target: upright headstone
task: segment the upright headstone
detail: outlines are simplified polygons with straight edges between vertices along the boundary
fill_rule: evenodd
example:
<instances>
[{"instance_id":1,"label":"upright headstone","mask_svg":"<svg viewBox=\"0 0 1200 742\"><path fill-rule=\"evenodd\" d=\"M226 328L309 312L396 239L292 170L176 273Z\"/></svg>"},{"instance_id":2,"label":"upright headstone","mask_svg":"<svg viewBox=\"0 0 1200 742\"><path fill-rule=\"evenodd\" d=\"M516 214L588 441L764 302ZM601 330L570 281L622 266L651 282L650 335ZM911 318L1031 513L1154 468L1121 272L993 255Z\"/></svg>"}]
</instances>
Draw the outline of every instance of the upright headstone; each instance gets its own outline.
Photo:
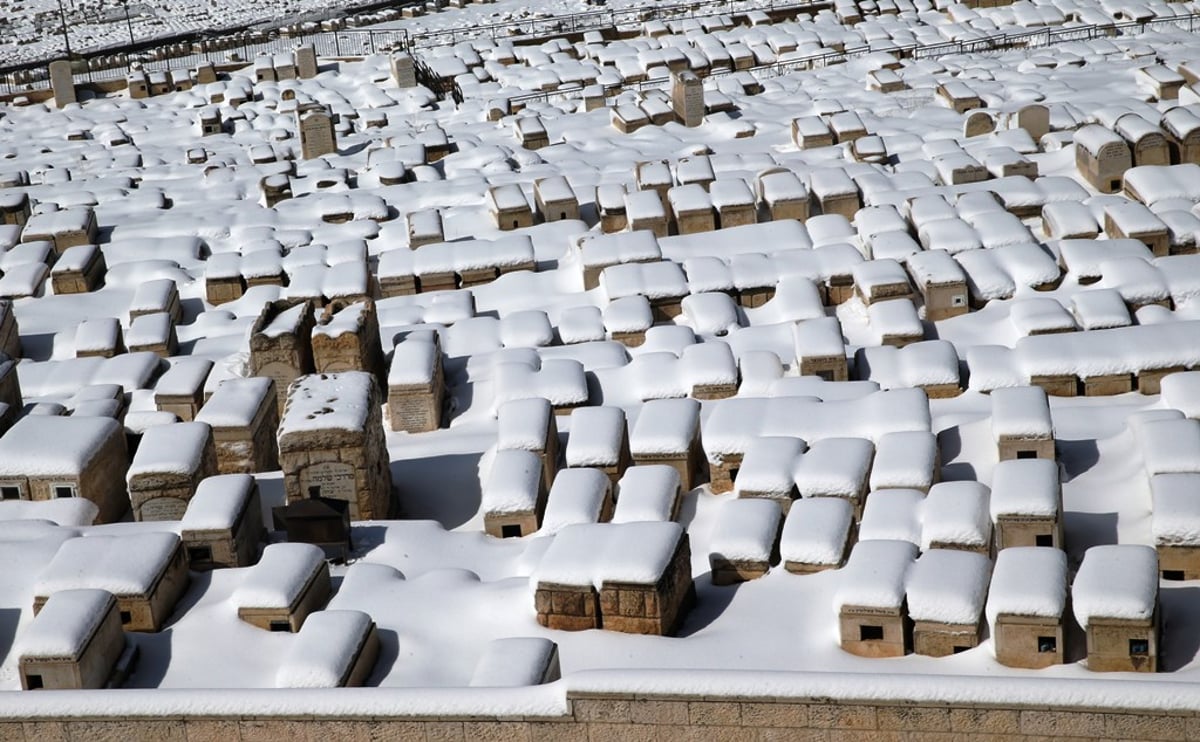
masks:
<instances>
[{"instance_id":1,"label":"upright headstone","mask_svg":"<svg viewBox=\"0 0 1200 742\"><path fill-rule=\"evenodd\" d=\"M988 114L981 111L974 111L968 114L964 122L964 136L969 137L979 136L991 133L995 130L995 120Z\"/></svg>"},{"instance_id":2,"label":"upright headstone","mask_svg":"<svg viewBox=\"0 0 1200 742\"><path fill-rule=\"evenodd\" d=\"M703 122L704 112L704 102L703 85L700 79L693 73L689 71L684 71L672 75L672 106L677 120L687 127L697 127Z\"/></svg>"},{"instance_id":3,"label":"upright headstone","mask_svg":"<svg viewBox=\"0 0 1200 742\"><path fill-rule=\"evenodd\" d=\"M314 47L310 45L299 46L295 51L295 62L298 79L309 79L315 77L318 72L317 60Z\"/></svg>"},{"instance_id":4,"label":"upright headstone","mask_svg":"<svg viewBox=\"0 0 1200 742\"><path fill-rule=\"evenodd\" d=\"M398 87L404 88L415 87L417 84L414 63L412 58L408 53L398 52L391 55L391 68L392 76Z\"/></svg>"},{"instance_id":5,"label":"upright headstone","mask_svg":"<svg viewBox=\"0 0 1200 742\"><path fill-rule=\"evenodd\" d=\"M1037 142L1050 131L1049 112L1046 106L1038 104L1030 104L1020 109L1017 114L1017 125L1026 130L1032 139Z\"/></svg>"},{"instance_id":6,"label":"upright headstone","mask_svg":"<svg viewBox=\"0 0 1200 742\"><path fill-rule=\"evenodd\" d=\"M318 104L309 104L298 108L296 113L297 123L303 159L313 159L326 154L332 154L336 152L336 137L333 125L332 115L325 106Z\"/></svg>"},{"instance_id":7,"label":"upright headstone","mask_svg":"<svg viewBox=\"0 0 1200 742\"><path fill-rule=\"evenodd\" d=\"M73 75L70 62L66 60L55 60L49 64L49 72L52 89L56 105L61 108L68 104L77 102L76 92L74 86Z\"/></svg>"}]
</instances>

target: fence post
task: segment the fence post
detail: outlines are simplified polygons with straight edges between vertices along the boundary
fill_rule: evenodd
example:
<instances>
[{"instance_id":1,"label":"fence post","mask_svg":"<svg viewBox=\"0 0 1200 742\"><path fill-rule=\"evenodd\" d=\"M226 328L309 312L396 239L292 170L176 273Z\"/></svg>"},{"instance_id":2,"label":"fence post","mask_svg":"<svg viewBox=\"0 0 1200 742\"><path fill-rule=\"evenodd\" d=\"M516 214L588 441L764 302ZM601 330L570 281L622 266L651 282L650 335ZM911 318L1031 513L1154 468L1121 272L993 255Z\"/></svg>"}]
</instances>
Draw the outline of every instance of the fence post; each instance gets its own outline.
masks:
<instances>
[{"instance_id":1,"label":"fence post","mask_svg":"<svg viewBox=\"0 0 1200 742\"><path fill-rule=\"evenodd\" d=\"M340 33L336 32L335 31L334 36L335 55L341 57L340 38Z\"/></svg>"}]
</instances>

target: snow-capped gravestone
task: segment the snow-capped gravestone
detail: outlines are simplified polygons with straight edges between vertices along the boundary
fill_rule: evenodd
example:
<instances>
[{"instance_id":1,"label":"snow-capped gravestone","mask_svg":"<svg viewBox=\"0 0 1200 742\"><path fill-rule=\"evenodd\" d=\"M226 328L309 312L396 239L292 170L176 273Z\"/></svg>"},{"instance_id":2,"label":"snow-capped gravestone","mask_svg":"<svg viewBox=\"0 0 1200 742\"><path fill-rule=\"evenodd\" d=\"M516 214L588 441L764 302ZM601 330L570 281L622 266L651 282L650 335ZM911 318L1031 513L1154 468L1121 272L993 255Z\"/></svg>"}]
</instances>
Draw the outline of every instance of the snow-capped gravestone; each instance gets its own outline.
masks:
<instances>
[{"instance_id":1,"label":"snow-capped gravestone","mask_svg":"<svg viewBox=\"0 0 1200 742\"><path fill-rule=\"evenodd\" d=\"M484 529L489 535L500 538L521 537L534 533L540 526L547 500L547 486L544 479L541 459L534 452L518 449L496 450L490 460L491 466L482 487L481 507L484 517Z\"/></svg>"},{"instance_id":2,"label":"snow-capped gravestone","mask_svg":"<svg viewBox=\"0 0 1200 742\"><path fill-rule=\"evenodd\" d=\"M103 255L99 247L91 244L74 246L66 249L55 263L51 271L51 282L55 295L86 293L98 288L103 282L107 269Z\"/></svg>"},{"instance_id":3,"label":"snow-capped gravestone","mask_svg":"<svg viewBox=\"0 0 1200 742\"><path fill-rule=\"evenodd\" d=\"M307 301L297 304L282 300L265 304L251 330L249 367L251 375L268 377L274 380L278 408L282 409L286 400L287 389L293 380L314 370L312 352L311 335L315 324L313 305Z\"/></svg>"},{"instance_id":4,"label":"snow-capped gravestone","mask_svg":"<svg viewBox=\"0 0 1200 742\"><path fill-rule=\"evenodd\" d=\"M221 382L194 418L211 426L214 437L218 471L222 474L253 473L270 471L279 467L276 434L279 417L279 408L273 379L263 377L229 378Z\"/></svg>"},{"instance_id":5,"label":"snow-capped gravestone","mask_svg":"<svg viewBox=\"0 0 1200 742\"><path fill-rule=\"evenodd\" d=\"M660 399L646 402L630 433L630 452L636 465L663 464L673 467L679 475L682 488L690 491L702 475L705 461L702 448L700 429L700 403L693 399Z\"/></svg>"},{"instance_id":6,"label":"snow-capped gravestone","mask_svg":"<svg viewBox=\"0 0 1200 742\"><path fill-rule=\"evenodd\" d=\"M1071 588L1072 608L1077 621L1087 634L1087 668L1093 671L1157 672L1158 668L1159 638L1159 573L1157 556L1153 548L1139 544L1093 546L1086 551Z\"/></svg>"},{"instance_id":7,"label":"snow-capped gravestone","mask_svg":"<svg viewBox=\"0 0 1200 742\"><path fill-rule=\"evenodd\" d=\"M126 477L135 520L141 521L180 520L200 481L217 473L216 455L211 427L201 422L185 422L156 427L151 435L144 436L132 461Z\"/></svg>"},{"instance_id":8,"label":"snow-capped gravestone","mask_svg":"<svg viewBox=\"0 0 1200 742\"><path fill-rule=\"evenodd\" d=\"M252 565L258 558L260 543L266 534L263 525L258 486L254 478L247 474L209 476L199 484L181 521L181 536L188 559L189 569L202 570L225 567L240 567Z\"/></svg>"},{"instance_id":9,"label":"snow-capped gravestone","mask_svg":"<svg viewBox=\"0 0 1200 742\"><path fill-rule=\"evenodd\" d=\"M856 537L853 507L848 501L835 498L810 498L796 500L788 511L781 535L779 547L780 557L787 571L796 574L808 574L841 567Z\"/></svg>"},{"instance_id":10,"label":"snow-capped gravestone","mask_svg":"<svg viewBox=\"0 0 1200 742\"><path fill-rule=\"evenodd\" d=\"M19 669L22 690L61 689L100 689L106 687L115 665L125 650L126 642L115 597L103 589L76 589L57 592L47 602L40 613L21 632L15 644L20 656Z\"/></svg>"},{"instance_id":11,"label":"snow-capped gravestone","mask_svg":"<svg viewBox=\"0 0 1200 742\"><path fill-rule=\"evenodd\" d=\"M557 477L560 447L556 419L550 402L543 398L534 397L509 401L500 406L497 412L497 422L498 426L497 443L498 450L522 450L531 452L538 456L543 470L543 480L549 488Z\"/></svg>"},{"instance_id":12,"label":"snow-capped gravestone","mask_svg":"<svg viewBox=\"0 0 1200 742\"><path fill-rule=\"evenodd\" d=\"M704 92L702 80L689 70L672 74L672 84L671 93L672 107L677 121L686 127L696 127L703 123L704 111Z\"/></svg>"},{"instance_id":13,"label":"snow-capped gravestone","mask_svg":"<svg viewBox=\"0 0 1200 742\"><path fill-rule=\"evenodd\" d=\"M476 665L469 684L473 687L497 688L502 687L523 687L553 682L561 678L558 646L554 641L540 637L506 637L489 641Z\"/></svg>"},{"instance_id":14,"label":"snow-capped gravestone","mask_svg":"<svg viewBox=\"0 0 1200 742\"><path fill-rule=\"evenodd\" d=\"M77 99L70 60L55 60L49 64L49 76L56 106L62 108L69 104L76 103Z\"/></svg>"},{"instance_id":15,"label":"snow-capped gravestone","mask_svg":"<svg viewBox=\"0 0 1200 742\"><path fill-rule=\"evenodd\" d=\"M335 301L326 306L313 331L312 346L315 371L319 373L330 373L344 371L366 371L378 379L383 380L384 361L380 338L380 331L374 302L370 298L357 302Z\"/></svg>"},{"instance_id":16,"label":"snow-capped gravestone","mask_svg":"<svg viewBox=\"0 0 1200 742\"><path fill-rule=\"evenodd\" d=\"M305 375L295 380L288 391L288 399L279 427L280 464L284 475L284 487L288 503L318 497L348 501L351 521L389 518L392 512L391 474L382 421L382 399L375 379L366 372L350 372Z\"/></svg>"},{"instance_id":17,"label":"snow-capped gravestone","mask_svg":"<svg viewBox=\"0 0 1200 742\"><path fill-rule=\"evenodd\" d=\"M714 585L727 585L763 577L778 558L778 542L782 512L773 501L762 499L735 499L721 505L720 518L714 527L710 545L709 561Z\"/></svg>"},{"instance_id":18,"label":"snow-capped gravestone","mask_svg":"<svg viewBox=\"0 0 1200 742\"><path fill-rule=\"evenodd\" d=\"M994 467L989 507L995 530L995 548L999 551L1010 547L1037 546L1064 548L1061 514L1061 488L1057 463L1052 460L1039 459L1002 461Z\"/></svg>"},{"instance_id":19,"label":"snow-capped gravestone","mask_svg":"<svg viewBox=\"0 0 1200 742\"><path fill-rule=\"evenodd\" d=\"M991 393L991 428L1000 461L1037 458L1055 461L1055 440L1053 422L1046 392L1040 387L1031 386L996 389Z\"/></svg>"},{"instance_id":20,"label":"snow-capped gravestone","mask_svg":"<svg viewBox=\"0 0 1200 742\"><path fill-rule=\"evenodd\" d=\"M187 565L180 539L176 534L167 532L143 532L125 536L97 535L66 540L33 584L33 612L38 614L53 595L63 590L94 588L107 589L116 595L122 624L126 631L159 632L175 610L176 604L185 591L189 580Z\"/></svg>"},{"instance_id":21,"label":"snow-capped gravestone","mask_svg":"<svg viewBox=\"0 0 1200 742\"><path fill-rule=\"evenodd\" d=\"M331 688L363 686L373 670L379 654L380 643L375 623L368 614L355 610L324 610L314 612L307 618L276 672L276 686L282 688Z\"/></svg>"},{"instance_id":22,"label":"snow-capped gravestone","mask_svg":"<svg viewBox=\"0 0 1200 742\"><path fill-rule=\"evenodd\" d=\"M309 79L315 77L318 72L318 65L315 50L312 45L304 45L297 48L294 52L296 75L299 79Z\"/></svg>"},{"instance_id":23,"label":"snow-capped gravestone","mask_svg":"<svg viewBox=\"0 0 1200 742\"><path fill-rule=\"evenodd\" d=\"M1132 156L1127 142L1116 133L1098 124L1090 124L1075 130L1074 137L1076 166L1081 176L1091 185L1102 193L1116 193L1121 190L1123 174L1132 166Z\"/></svg>"},{"instance_id":24,"label":"snow-capped gravestone","mask_svg":"<svg viewBox=\"0 0 1200 742\"><path fill-rule=\"evenodd\" d=\"M567 179L561 175L534 180L534 187L535 204L538 212L544 222L551 222L579 218L579 207L578 200Z\"/></svg>"},{"instance_id":25,"label":"snow-capped gravestone","mask_svg":"<svg viewBox=\"0 0 1200 742\"><path fill-rule=\"evenodd\" d=\"M391 55L390 62L391 75L397 86L401 88L407 88L416 87L417 83L413 58L409 54L402 52L396 52Z\"/></svg>"},{"instance_id":26,"label":"snow-capped gravestone","mask_svg":"<svg viewBox=\"0 0 1200 742\"><path fill-rule=\"evenodd\" d=\"M913 622L913 648L915 653L935 657L949 656L976 647L981 639L983 610L991 573L991 562L986 555L956 550L929 549L915 562L906 579L906 592L909 617Z\"/></svg>"},{"instance_id":27,"label":"snow-capped gravestone","mask_svg":"<svg viewBox=\"0 0 1200 742\"><path fill-rule=\"evenodd\" d=\"M688 533L678 524L671 522L639 522L620 524L584 524L567 526L557 533L532 578L536 587L534 598L538 621L544 627L561 630L581 630L597 628L639 634L670 635L679 627L696 598L691 571Z\"/></svg>"},{"instance_id":28,"label":"snow-capped gravestone","mask_svg":"<svg viewBox=\"0 0 1200 742\"><path fill-rule=\"evenodd\" d=\"M1032 547L1017 547L998 552L991 580L986 610L994 654L999 662L1007 666L1037 669L1063 663L1065 649L1063 619L1066 605L1067 563L1065 552L1059 549Z\"/></svg>"},{"instance_id":29,"label":"snow-capped gravestone","mask_svg":"<svg viewBox=\"0 0 1200 742\"><path fill-rule=\"evenodd\" d=\"M415 433L435 430L441 426L445 383L442 367L442 355L440 337L435 330L417 330L407 334L394 348L387 379L387 405L391 430Z\"/></svg>"},{"instance_id":30,"label":"snow-capped gravestone","mask_svg":"<svg viewBox=\"0 0 1200 742\"><path fill-rule=\"evenodd\" d=\"M9 190L0 190L0 225L9 225L21 227L26 223L31 214L31 203L28 195L25 191Z\"/></svg>"},{"instance_id":31,"label":"snow-capped gravestone","mask_svg":"<svg viewBox=\"0 0 1200 742\"><path fill-rule=\"evenodd\" d=\"M333 116L325 106L320 104L303 104L296 108L296 121L301 147L301 157L306 160L336 153L336 135L333 123Z\"/></svg>"},{"instance_id":32,"label":"snow-capped gravestone","mask_svg":"<svg viewBox=\"0 0 1200 742\"><path fill-rule=\"evenodd\" d=\"M570 415L570 433L565 450L566 466L571 468L582 467L597 468L607 473L614 486L632 463L627 426L624 412L620 407L610 406L576 408Z\"/></svg>"},{"instance_id":33,"label":"snow-capped gravestone","mask_svg":"<svg viewBox=\"0 0 1200 742\"><path fill-rule=\"evenodd\" d=\"M4 499L47 500L62 497L81 497L92 501L99 509L97 524L119 521L130 507L124 481L129 462L123 428L117 421L106 417L67 417L31 415L20 419L0 440L0 494Z\"/></svg>"},{"instance_id":34,"label":"snow-capped gravestone","mask_svg":"<svg viewBox=\"0 0 1200 742\"><path fill-rule=\"evenodd\" d=\"M230 597L239 618L257 627L271 631L298 632L309 615L328 603L331 591L329 568L321 549L311 544L293 543L275 543L265 548L259 561L246 575Z\"/></svg>"},{"instance_id":35,"label":"snow-capped gravestone","mask_svg":"<svg viewBox=\"0 0 1200 742\"><path fill-rule=\"evenodd\" d=\"M917 556L917 547L908 541L877 540L859 542L852 551L844 569L839 572L838 588L834 596L834 607L838 615L840 642L843 650L864 657L902 657L912 646L906 599L906 580Z\"/></svg>"}]
</instances>

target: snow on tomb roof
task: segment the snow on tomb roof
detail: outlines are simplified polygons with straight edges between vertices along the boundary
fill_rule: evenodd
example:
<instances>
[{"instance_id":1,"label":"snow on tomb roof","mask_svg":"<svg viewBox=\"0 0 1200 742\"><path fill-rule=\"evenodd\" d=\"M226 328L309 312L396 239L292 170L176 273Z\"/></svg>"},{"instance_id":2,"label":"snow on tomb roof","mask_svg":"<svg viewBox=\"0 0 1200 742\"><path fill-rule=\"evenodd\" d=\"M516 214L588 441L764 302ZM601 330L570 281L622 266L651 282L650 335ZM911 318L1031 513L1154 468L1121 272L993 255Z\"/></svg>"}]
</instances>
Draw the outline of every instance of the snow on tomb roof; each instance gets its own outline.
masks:
<instances>
[{"instance_id":1,"label":"snow on tomb roof","mask_svg":"<svg viewBox=\"0 0 1200 742\"><path fill-rule=\"evenodd\" d=\"M721 503L718 518L713 528L709 544L710 554L735 561L769 562L775 546L782 514L780 506L771 500L759 498L740 498Z\"/></svg>"},{"instance_id":2,"label":"snow on tomb roof","mask_svg":"<svg viewBox=\"0 0 1200 742\"><path fill-rule=\"evenodd\" d=\"M119 536L91 536L75 538L66 541L36 579L33 590L34 596L48 596L59 591L80 588L98 588L120 596L145 596L166 567L180 541L178 534L167 532L145 532Z\"/></svg>"},{"instance_id":3,"label":"snow on tomb roof","mask_svg":"<svg viewBox=\"0 0 1200 742\"><path fill-rule=\"evenodd\" d=\"M188 357L177 360L159 379L154 389L155 394L169 396L192 396L196 390L202 387L214 365L213 361L203 358Z\"/></svg>"},{"instance_id":4,"label":"snow on tomb roof","mask_svg":"<svg viewBox=\"0 0 1200 742\"><path fill-rule=\"evenodd\" d=\"M592 585L599 590L606 581L648 585L656 583L668 566L681 538L686 534L678 523L667 521L644 521L631 523L583 524L566 526L556 534L533 575L534 584Z\"/></svg>"},{"instance_id":5,"label":"snow on tomb roof","mask_svg":"<svg viewBox=\"0 0 1200 742\"><path fill-rule=\"evenodd\" d=\"M833 607L837 612L850 607L889 609L899 609L905 601L905 584L907 575L918 554L916 545L907 541L885 540L861 540L853 548L844 568L838 572L838 583L833 599Z\"/></svg>"},{"instance_id":6,"label":"snow on tomb roof","mask_svg":"<svg viewBox=\"0 0 1200 742\"><path fill-rule=\"evenodd\" d=\"M96 630L108 613L116 599L111 593L100 589L67 589L52 594L32 621L18 636L17 649L21 658L63 658L78 659Z\"/></svg>"},{"instance_id":7,"label":"snow on tomb roof","mask_svg":"<svg viewBox=\"0 0 1200 742\"><path fill-rule=\"evenodd\" d=\"M735 483L738 494L749 492L788 497L795 487L795 468L807 447L805 441L795 437L765 436L752 441L745 450Z\"/></svg>"},{"instance_id":8,"label":"snow on tomb roof","mask_svg":"<svg viewBox=\"0 0 1200 742\"><path fill-rule=\"evenodd\" d=\"M625 412L619 407L602 406L598 407L581 407L572 411L570 418L570 432L566 446L565 455L567 466L610 466L616 464L621 455L622 444L627 438Z\"/></svg>"},{"instance_id":9,"label":"snow on tomb roof","mask_svg":"<svg viewBox=\"0 0 1200 742\"><path fill-rule=\"evenodd\" d=\"M273 387L272 380L266 377L230 378L221 382L197 414L195 420L217 428L247 427L252 424L261 405L269 396Z\"/></svg>"},{"instance_id":10,"label":"snow on tomb roof","mask_svg":"<svg viewBox=\"0 0 1200 742\"><path fill-rule=\"evenodd\" d=\"M511 183L490 188L487 195L489 201L493 208L499 212L528 209L529 205L519 184Z\"/></svg>"},{"instance_id":11,"label":"snow on tomb roof","mask_svg":"<svg viewBox=\"0 0 1200 742\"><path fill-rule=\"evenodd\" d=\"M183 531L217 530L230 529L235 525L255 486L255 479L250 474L227 474L207 477L199 483L181 521L181 527Z\"/></svg>"},{"instance_id":12,"label":"snow on tomb roof","mask_svg":"<svg viewBox=\"0 0 1200 742\"><path fill-rule=\"evenodd\" d=\"M1200 417L1200 371L1188 371L1169 374L1161 382L1161 392L1163 404L1167 407L1179 410L1186 416L1194 419Z\"/></svg>"},{"instance_id":13,"label":"snow on tomb roof","mask_svg":"<svg viewBox=\"0 0 1200 742\"><path fill-rule=\"evenodd\" d=\"M1030 616L1060 619L1065 609L1067 593L1067 561L1065 552L1058 548L1046 547L1013 547L1001 550L997 553L986 606L987 620L993 631L997 618L1001 615Z\"/></svg>"},{"instance_id":14,"label":"snow on tomb roof","mask_svg":"<svg viewBox=\"0 0 1200 742\"><path fill-rule=\"evenodd\" d=\"M530 512L536 510L543 467L541 458L533 452L519 449L491 451L488 471L482 491L481 510L486 513L513 513Z\"/></svg>"},{"instance_id":15,"label":"snow on tomb roof","mask_svg":"<svg viewBox=\"0 0 1200 742\"><path fill-rule=\"evenodd\" d=\"M1056 517L1060 509L1060 477L1057 461L1043 459L1015 459L1000 462L994 467L989 508L992 519L1010 516Z\"/></svg>"},{"instance_id":16,"label":"snow on tomb roof","mask_svg":"<svg viewBox=\"0 0 1200 742\"><path fill-rule=\"evenodd\" d=\"M261 334L270 338L274 338L294 333L307 308L302 301L279 312L261 329Z\"/></svg>"},{"instance_id":17,"label":"snow on tomb roof","mask_svg":"<svg viewBox=\"0 0 1200 742\"><path fill-rule=\"evenodd\" d=\"M708 213L714 205L707 191L700 184L692 183L677 186L670 188L667 193L668 200L674 213L678 215L696 212Z\"/></svg>"},{"instance_id":18,"label":"snow on tomb roof","mask_svg":"<svg viewBox=\"0 0 1200 742\"><path fill-rule=\"evenodd\" d=\"M874 490L888 487L926 489L933 484L938 453L937 437L929 431L902 431L884 434L878 440L870 478L870 488Z\"/></svg>"},{"instance_id":19,"label":"snow on tomb roof","mask_svg":"<svg viewBox=\"0 0 1200 742\"><path fill-rule=\"evenodd\" d=\"M630 451L636 455L666 455L687 452L698 432L701 406L697 400L685 398L652 400L643 404L630 434Z\"/></svg>"},{"instance_id":20,"label":"snow on tomb roof","mask_svg":"<svg viewBox=\"0 0 1200 742\"><path fill-rule=\"evenodd\" d=\"M1071 588L1073 613L1081 627L1086 630L1093 619L1148 620L1153 616L1157 605L1159 580L1157 552L1152 547L1139 544L1093 546L1086 551Z\"/></svg>"},{"instance_id":21,"label":"snow on tomb roof","mask_svg":"<svg viewBox=\"0 0 1200 742\"><path fill-rule=\"evenodd\" d=\"M234 604L240 608L289 608L315 573L325 567L324 551L312 544L290 542L270 544L264 548L259 562L248 570L246 577L233 593L232 598Z\"/></svg>"},{"instance_id":22,"label":"snow on tomb roof","mask_svg":"<svg viewBox=\"0 0 1200 742\"><path fill-rule=\"evenodd\" d=\"M726 257L746 253L761 253L768 254L799 250L811 247L812 242L805 226L797 219L765 222L694 234L667 237L658 241L662 256L667 259L682 261L692 257L720 255Z\"/></svg>"},{"instance_id":23,"label":"snow on tomb roof","mask_svg":"<svg viewBox=\"0 0 1200 742\"><path fill-rule=\"evenodd\" d=\"M803 497L814 495L856 497L860 493L870 469L874 453L874 444L865 438L838 437L828 437L811 442L808 450L800 456L794 470L796 485Z\"/></svg>"},{"instance_id":24,"label":"snow on tomb roof","mask_svg":"<svg viewBox=\"0 0 1200 742\"><path fill-rule=\"evenodd\" d=\"M1124 144L1124 140L1119 135L1107 128L1094 124L1088 124L1076 130L1073 137L1076 145L1081 147L1094 156L1107 144L1114 143Z\"/></svg>"},{"instance_id":25,"label":"snow on tomb roof","mask_svg":"<svg viewBox=\"0 0 1200 742\"><path fill-rule=\"evenodd\" d=\"M849 501L841 498L810 498L793 501L784 524L780 541L780 554L782 559L803 564L830 565L839 564L844 554L847 536L854 517L853 507Z\"/></svg>"},{"instance_id":26,"label":"snow on tomb roof","mask_svg":"<svg viewBox=\"0 0 1200 742\"><path fill-rule=\"evenodd\" d=\"M521 687L541 684L547 669L557 651L556 643L544 637L505 637L489 641L476 665L469 683L470 687Z\"/></svg>"},{"instance_id":27,"label":"snow on tomb roof","mask_svg":"<svg viewBox=\"0 0 1200 742\"><path fill-rule=\"evenodd\" d=\"M569 525L576 524L597 523L600 519L605 498L612 492L611 479L597 468L563 468L555 476L550 491L540 531L545 534L552 534Z\"/></svg>"},{"instance_id":28,"label":"snow on tomb roof","mask_svg":"<svg viewBox=\"0 0 1200 742\"><path fill-rule=\"evenodd\" d=\"M1200 473L1167 473L1150 477L1152 512L1152 531L1156 545L1189 546L1200 545L1200 499L1197 495L1200 490Z\"/></svg>"},{"instance_id":29,"label":"snow on tomb roof","mask_svg":"<svg viewBox=\"0 0 1200 742\"><path fill-rule=\"evenodd\" d=\"M1021 438L1038 439L1053 438L1054 430L1047 395L1041 387L1032 386L995 389L991 394L991 427L994 440L998 442L1007 438Z\"/></svg>"},{"instance_id":30,"label":"snow on tomb roof","mask_svg":"<svg viewBox=\"0 0 1200 742\"><path fill-rule=\"evenodd\" d=\"M1101 288L1074 293L1071 298L1073 313L1081 329L1090 330L1129 326L1131 322L1129 308L1120 292L1114 289L1105 289Z\"/></svg>"},{"instance_id":31,"label":"snow on tomb roof","mask_svg":"<svg viewBox=\"0 0 1200 742\"><path fill-rule=\"evenodd\" d=\"M282 688L340 688L353 666L373 626L371 616L358 610L320 610L309 614L300 630L293 639L275 675L275 686Z\"/></svg>"},{"instance_id":32,"label":"snow on tomb roof","mask_svg":"<svg viewBox=\"0 0 1200 742\"><path fill-rule=\"evenodd\" d=\"M498 450L517 449L538 452L546 447L547 432L553 413L553 409L549 401L543 398L532 397L525 399L511 400L500 406L497 413L498 428L497 445Z\"/></svg>"},{"instance_id":33,"label":"snow on tomb roof","mask_svg":"<svg viewBox=\"0 0 1200 742\"><path fill-rule=\"evenodd\" d=\"M106 417L85 417L27 416L17 421L0 440L0 477L78 477L107 442L114 436L123 434L123 428L116 420Z\"/></svg>"},{"instance_id":34,"label":"snow on tomb roof","mask_svg":"<svg viewBox=\"0 0 1200 742\"><path fill-rule=\"evenodd\" d=\"M203 422L182 422L170 425L158 426L143 436L126 474L126 481L131 482L135 477L146 475L172 474L183 476L191 475L199 469L206 445L212 440L212 431L209 425Z\"/></svg>"},{"instance_id":35,"label":"snow on tomb roof","mask_svg":"<svg viewBox=\"0 0 1200 742\"><path fill-rule=\"evenodd\" d=\"M428 384L434 381L433 376L436 370L441 351L435 330L420 330L411 332L400 342L395 345L388 371L388 385L409 385Z\"/></svg>"},{"instance_id":36,"label":"snow on tomb roof","mask_svg":"<svg viewBox=\"0 0 1200 742\"><path fill-rule=\"evenodd\" d=\"M867 498L859 528L859 537L866 541L883 540L903 541L917 545L921 544L922 516L922 506L925 496L921 491L912 489L884 489L873 493Z\"/></svg>"},{"instance_id":37,"label":"snow on tomb roof","mask_svg":"<svg viewBox=\"0 0 1200 742\"><path fill-rule=\"evenodd\" d=\"M1140 443L1146 473L1150 476L1166 473L1200 472L1200 421L1190 419L1148 421L1137 428L1137 436Z\"/></svg>"},{"instance_id":38,"label":"snow on tomb roof","mask_svg":"<svg viewBox=\"0 0 1200 742\"><path fill-rule=\"evenodd\" d=\"M915 621L928 621L949 624L976 624L983 610L992 566L989 558L978 553L948 549L932 549L922 554L908 574L906 584L909 617Z\"/></svg>"},{"instance_id":39,"label":"snow on tomb roof","mask_svg":"<svg viewBox=\"0 0 1200 742\"><path fill-rule=\"evenodd\" d=\"M373 392L374 379L369 373L358 371L349 371L337 373L304 375L298 378L289 387L287 401L279 429L279 438L295 433L335 429L353 432L363 431L369 416L374 397Z\"/></svg>"},{"instance_id":40,"label":"snow on tomb roof","mask_svg":"<svg viewBox=\"0 0 1200 742\"><path fill-rule=\"evenodd\" d=\"M633 466L626 469L617 484L616 505L613 516L613 523L625 523L643 521L667 521L671 520L681 484L678 472L673 466L650 464Z\"/></svg>"},{"instance_id":41,"label":"snow on tomb roof","mask_svg":"<svg viewBox=\"0 0 1200 742\"><path fill-rule=\"evenodd\" d=\"M37 501L33 500L0 500L0 523L19 521L42 521L56 524L63 527L92 526L99 511L97 505L86 498L72 497Z\"/></svg>"},{"instance_id":42,"label":"snow on tomb roof","mask_svg":"<svg viewBox=\"0 0 1200 742\"><path fill-rule=\"evenodd\" d=\"M991 532L992 526L989 513L989 490L987 486L975 481L952 481L934 484L925 499L922 510L921 548L928 551L934 543L976 547L987 547L991 542Z\"/></svg>"}]
</instances>

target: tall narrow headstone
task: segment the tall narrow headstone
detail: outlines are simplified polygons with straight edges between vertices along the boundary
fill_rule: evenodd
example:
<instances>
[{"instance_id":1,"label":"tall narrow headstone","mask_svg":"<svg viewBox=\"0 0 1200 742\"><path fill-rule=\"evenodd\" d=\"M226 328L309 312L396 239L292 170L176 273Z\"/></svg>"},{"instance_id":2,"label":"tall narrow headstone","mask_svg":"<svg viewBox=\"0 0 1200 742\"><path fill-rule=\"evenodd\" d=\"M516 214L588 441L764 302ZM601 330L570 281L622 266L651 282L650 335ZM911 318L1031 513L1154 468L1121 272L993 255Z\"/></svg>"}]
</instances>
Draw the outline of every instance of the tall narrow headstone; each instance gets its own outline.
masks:
<instances>
[{"instance_id":1,"label":"tall narrow headstone","mask_svg":"<svg viewBox=\"0 0 1200 742\"><path fill-rule=\"evenodd\" d=\"M683 71L672 75L672 106L677 120L687 127L697 127L703 122L704 112L704 102L703 85L700 79L693 73L689 71Z\"/></svg>"},{"instance_id":2,"label":"tall narrow headstone","mask_svg":"<svg viewBox=\"0 0 1200 742\"><path fill-rule=\"evenodd\" d=\"M317 60L314 47L310 45L299 46L295 51L295 60L297 75L300 79L309 79L315 77L318 72Z\"/></svg>"},{"instance_id":3,"label":"tall narrow headstone","mask_svg":"<svg viewBox=\"0 0 1200 742\"><path fill-rule=\"evenodd\" d=\"M311 159L336 152L336 135L334 130L332 116L325 106L318 104L310 104L297 109L296 116L303 159Z\"/></svg>"},{"instance_id":4,"label":"tall narrow headstone","mask_svg":"<svg viewBox=\"0 0 1200 742\"><path fill-rule=\"evenodd\" d=\"M55 60L49 64L49 72L52 89L56 105L61 108L68 104L77 102L71 66L69 60Z\"/></svg>"},{"instance_id":5,"label":"tall narrow headstone","mask_svg":"<svg viewBox=\"0 0 1200 742\"><path fill-rule=\"evenodd\" d=\"M414 63L412 58L408 53L398 52L391 55L391 68L392 76L398 87L404 88L415 87L417 84Z\"/></svg>"}]
</instances>

